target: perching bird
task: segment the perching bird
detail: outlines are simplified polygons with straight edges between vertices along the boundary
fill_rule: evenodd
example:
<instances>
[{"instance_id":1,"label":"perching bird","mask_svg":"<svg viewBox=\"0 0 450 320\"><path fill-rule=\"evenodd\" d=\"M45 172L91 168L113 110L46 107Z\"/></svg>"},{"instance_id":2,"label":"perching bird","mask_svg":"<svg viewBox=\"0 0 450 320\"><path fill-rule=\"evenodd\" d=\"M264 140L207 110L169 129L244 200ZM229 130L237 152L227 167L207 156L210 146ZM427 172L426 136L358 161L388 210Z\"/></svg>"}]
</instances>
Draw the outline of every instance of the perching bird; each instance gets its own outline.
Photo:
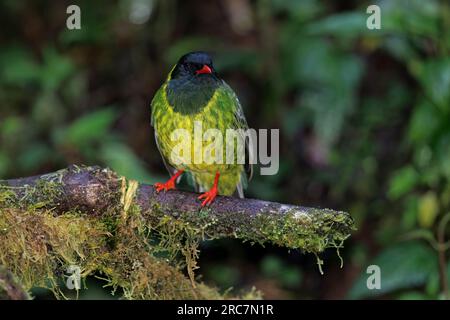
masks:
<instances>
[{"instance_id":1,"label":"perching bird","mask_svg":"<svg viewBox=\"0 0 450 320\"><path fill-rule=\"evenodd\" d=\"M250 164L226 163L226 129L249 129L241 106L235 93L218 75L213 67L211 58L206 52L192 52L181 57L178 62L172 69L165 82L156 93L151 103L152 109L152 117L151 122L154 127L157 145L171 177L166 183L156 183L155 187L157 191L174 189L181 174L187 173L197 192L204 192L197 199L203 199L202 206L211 204L217 195L231 195L236 192L242 199L244 190L252 170ZM211 140L195 143L194 128L200 122L203 134L209 129L218 129L223 138L223 163L213 163L212 159L220 150L205 153L207 146L211 144ZM173 132L177 129L185 129L188 136L187 142L192 148L191 153L179 156L174 156L174 150L179 140L174 140ZM199 154L203 155L202 162L194 161ZM245 139L245 151L248 159L248 143ZM232 147L237 156L237 145L233 143Z\"/></svg>"}]
</instances>

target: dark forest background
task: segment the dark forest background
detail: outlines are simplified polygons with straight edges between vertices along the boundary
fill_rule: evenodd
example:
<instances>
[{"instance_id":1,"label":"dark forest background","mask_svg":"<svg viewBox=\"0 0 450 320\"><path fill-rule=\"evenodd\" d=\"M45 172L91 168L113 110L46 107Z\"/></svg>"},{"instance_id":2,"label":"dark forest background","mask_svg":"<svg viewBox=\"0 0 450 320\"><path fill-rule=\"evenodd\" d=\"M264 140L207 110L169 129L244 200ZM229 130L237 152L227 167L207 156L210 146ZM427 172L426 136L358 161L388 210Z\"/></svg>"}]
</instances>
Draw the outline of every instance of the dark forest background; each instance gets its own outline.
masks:
<instances>
[{"instance_id":1,"label":"dark forest background","mask_svg":"<svg viewBox=\"0 0 450 320\"><path fill-rule=\"evenodd\" d=\"M248 197L348 211L354 217L358 229L340 251L344 261L343 269L335 250L329 249L322 255L324 275L319 274L315 256L269 246L264 248L232 240L213 241L201 244L200 273L205 282L236 293L256 286L268 298L280 299L393 298L438 299L444 297L444 282L449 283L450 264L444 253L449 246L450 184L450 6L448 1L420 0L391 1L239 0L208 1L142 0L100 1L23 1L3 0L0 4L0 180L54 171L73 163L108 166L126 176L147 183L165 180L167 175L156 147L150 122L150 101L176 60L187 51L204 50L213 53L216 69L238 94L251 128L280 128L280 172L273 176L255 176L247 192ZM366 29L366 7L376 3L381 7L382 30ZM80 298L113 298L98 280L90 279ZM366 269L371 263L381 267L382 290L368 290ZM66 9L72 3L81 7L81 30L67 30ZM38 299L52 296L37 288L33 293Z\"/></svg>"}]
</instances>

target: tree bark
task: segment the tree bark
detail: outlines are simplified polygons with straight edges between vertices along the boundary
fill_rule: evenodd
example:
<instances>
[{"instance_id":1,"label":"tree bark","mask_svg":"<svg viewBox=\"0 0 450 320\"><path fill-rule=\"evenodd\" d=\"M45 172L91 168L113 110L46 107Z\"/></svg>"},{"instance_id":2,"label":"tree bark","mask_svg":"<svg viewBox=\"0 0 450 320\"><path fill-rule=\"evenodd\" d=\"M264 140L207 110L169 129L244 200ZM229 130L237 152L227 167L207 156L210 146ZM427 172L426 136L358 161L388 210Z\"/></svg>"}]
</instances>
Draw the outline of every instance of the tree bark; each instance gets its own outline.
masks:
<instances>
[{"instance_id":1,"label":"tree bark","mask_svg":"<svg viewBox=\"0 0 450 320\"><path fill-rule=\"evenodd\" d=\"M30 299L28 294L21 286L16 280L14 275L4 267L0 265L0 300L26 300Z\"/></svg>"},{"instance_id":2,"label":"tree bark","mask_svg":"<svg viewBox=\"0 0 450 320\"><path fill-rule=\"evenodd\" d=\"M354 229L352 217L346 212L298 206L254 199L245 199L223 196L218 196L211 206L202 209L195 193L176 190L157 193L151 185L139 184L131 196L133 204L138 206L146 222L156 226L164 218L169 217L182 221L202 230L207 238L235 237L248 241L260 243L268 242L290 248L298 248L308 252L320 252L329 247L339 247ZM125 179L110 170L97 167L86 167L70 166L69 168L45 175L8 180L0 180L0 191L10 190L16 195L11 201L11 205L24 207L38 203L43 203L57 214L63 214L68 211L78 210L83 213L101 217L104 213L121 207L124 195L127 191Z\"/></svg>"}]
</instances>

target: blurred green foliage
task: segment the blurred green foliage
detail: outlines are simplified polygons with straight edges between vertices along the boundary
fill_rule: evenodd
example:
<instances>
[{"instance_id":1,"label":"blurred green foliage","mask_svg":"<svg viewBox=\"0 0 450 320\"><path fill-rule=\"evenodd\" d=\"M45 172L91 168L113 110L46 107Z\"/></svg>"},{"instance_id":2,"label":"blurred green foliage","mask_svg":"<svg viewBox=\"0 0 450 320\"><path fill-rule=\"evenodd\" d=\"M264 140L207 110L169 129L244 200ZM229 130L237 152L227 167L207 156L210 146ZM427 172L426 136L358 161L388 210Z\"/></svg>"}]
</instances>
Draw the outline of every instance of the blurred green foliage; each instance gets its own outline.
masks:
<instances>
[{"instance_id":1,"label":"blurred green foliage","mask_svg":"<svg viewBox=\"0 0 450 320\"><path fill-rule=\"evenodd\" d=\"M439 284L437 259L435 259L435 254L432 249L419 242L412 242L398 244L387 248L370 263L380 266L382 279L380 290L369 291L366 286L367 274L363 273L356 282L349 294L349 297L354 299L366 297L374 295L380 295L401 289L414 288L429 283L429 284L422 296L436 297L439 291Z\"/></svg>"},{"instance_id":2,"label":"blurred green foliage","mask_svg":"<svg viewBox=\"0 0 450 320\"><path fill-rule=\"evenodd\" d=\"M7 1L0 3L0 179L24 176L55 170L72 163L108 166L126 176L150 183L163 179L166 174L155 145L149 119L151 98L178 57L189 51L205 50L214 52L216 69L239 95L251 128L280 128L281 138L280 172L275 176L258 176L250 183L249 196L306 205L328 207L350 211L359 228L343 250L344 268L339 270L339 258L332 252L325 254L324 276L319 276L314 258L273 248L262 249L231 241L203 245L200 267L205 279L227 289L244 287L255 281L269 297L310 298L364 298L377 296L403 299L442 298L437 249L426 240L434 239L438 224L450 209L450 12L448 1L428 0L367 1L269 0L203 1L147 0L75 1L81 8L82 30L68 30L65 25L67 1ZM371 264L380 265L382 273L382 290L366 289L366 267ZM366 7L373 3L380 5L382 29L373 31L366 28Z\"/></svg>"}]
</instances>

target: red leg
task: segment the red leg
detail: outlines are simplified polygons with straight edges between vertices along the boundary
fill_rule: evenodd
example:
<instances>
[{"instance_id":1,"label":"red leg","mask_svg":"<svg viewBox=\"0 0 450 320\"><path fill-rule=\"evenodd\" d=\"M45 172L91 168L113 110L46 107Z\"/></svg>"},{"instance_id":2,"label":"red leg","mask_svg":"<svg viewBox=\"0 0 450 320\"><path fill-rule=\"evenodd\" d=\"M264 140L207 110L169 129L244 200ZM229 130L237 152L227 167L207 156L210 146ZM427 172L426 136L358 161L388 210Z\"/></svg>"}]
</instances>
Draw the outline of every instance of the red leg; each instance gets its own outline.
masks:
<instances>
[{"instance_id":1,"label":"red leg","mask_svg":"<svg viewBox=\"0 0 450 320\"><path fill-rule=\"evenodd\" d=\"M173 189L175 189L175 183L177 179L184 171L185 170L178 170L167 182L163 183L155 183L154 186L157 192L159 192L162 190L167 191Z\"/></svg>"},{"instance_id":2,"label":"red leg","mask_svg":"<svg viewBox=\"0 0 450 320\"><path fill-rule=\"evenodd\" d=\"M201 205L203 207L212 203L216 197L218 192L218 185L220 174L221 173L217 172L215 178L213 187L208 191L202 194L197 198L200 199L204 199L204 200Z\"/></svg>"}]
</instances>

